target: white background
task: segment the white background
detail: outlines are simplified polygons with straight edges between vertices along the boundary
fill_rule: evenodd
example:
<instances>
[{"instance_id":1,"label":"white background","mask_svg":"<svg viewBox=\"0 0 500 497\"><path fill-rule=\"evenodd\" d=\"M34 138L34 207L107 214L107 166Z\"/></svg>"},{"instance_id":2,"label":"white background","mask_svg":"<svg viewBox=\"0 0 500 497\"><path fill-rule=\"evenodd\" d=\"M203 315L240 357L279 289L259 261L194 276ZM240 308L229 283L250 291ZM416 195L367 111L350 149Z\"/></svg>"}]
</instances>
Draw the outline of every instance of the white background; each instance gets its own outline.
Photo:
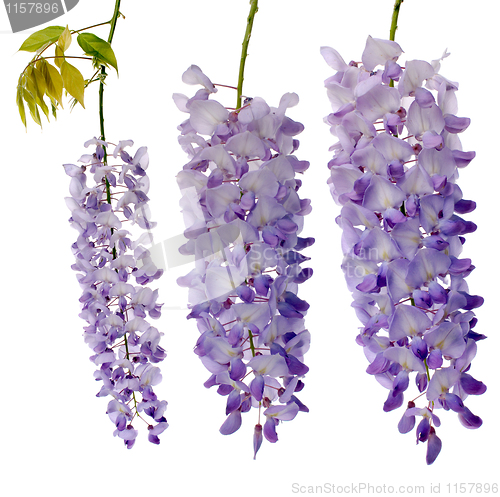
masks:
<instances>
[{"instance_id":1,"label":"white background","mask_svg":"<svg viewBox=\"0 0 500 497\"><path fill-rule=\"evenodd\" d=\"M6 495L97 496L147 493L151 495L288 495L317 486L367 484L393 487L423 485L448 494L447 483L499 483L498 470L498 291L498 224L496 214L498 198L498 104L497 15L483 3L458 0L406 0L402 6L396 38L405 52L400 60L439 58L447 47L452 55L443 62L441 74L460 83L458 115L472 117L472 126L461 136L464 150L476 150L477 158L462 172L459 182L466 198L477 200L479 208L466 218L478 223L478 232L468 235L463 256L472 258L477 268L468 279L471 293L485 296L476 330L490 337L481 343L471 373L489 386L484 396L470 397L465 404L485 421L480 430L465 430L454 413L440 411L443 450L433 466L425 466L425 443L416 446L414 432L400 436L396 427L403 410L385 414L381 408L388 392L366 373L367 360L354 341L359 325L341 271L340 230L333 221L339 212L327 188L329 146L335 141L322 119L330 110L322 81L333 73L318 52L322 44L336 48L346 60L360 60L367 35L388 39L393 1L261 0L250 44L243 94L262 97L276 107L283 92L295 91L301 98L289 115L305 125L297 157L312 162L303 179L302 196L313 200L313 213L307 217L303 236L314 236L317 244L307 250L315 276L301 287L299 295L312 304L305 320L313 340L305 362L310 366L300 398L311 410L278 427L279 441L274 445L264 441L256 461L252 460L252 435L257 413L245 413L241 430L230 436L219 435L226 399L202 385L209 375L192 351L198 334L194 321L186 321L187 290L176 286L175 279L191 268L169 269L159 283L164 312L158 323L168 355L162 366L163 380L156 391L169 402L167 417L170 424L158 447L149 443L143 426L135 447L128 452L113 434L113 425L105 413L107 400L94 397L100 387L92 378L91 351L83 342L78 300L81 293L73 271L70 247L77 233L68 224L69 213L64 202L69 182L61 164L75 162L84 151L83 142L99 133L96 84L86 90L86 109L61 110L57 121L45 122L42 131L30 120L26 133L18 116L15 101L17 78L32 56L17 50L30 32L12 34L4 11L0 9L1 193L2 370L1 447L6 460L0 470ZM124 0L113 44L120 70L119 79L110 71L105 92L105 128L109 141L133 139L137 147L147 144L150 154L151 208L158 225L156 241L165 240L184 231L175 176L187 160L177 143L177 125L186 118L173 104L171 93L193 94L196 88L182 84L181 73L195 63L216 83L236 85L242 39L249 7L248 0L165 2ZM112 18L113 0L82 0L70 13L50 23L78 29ZM233 91L219 91L220 101L231 108L236 100ZM87 77L92 69L84 63L77 65ZM107 26L94 32L107 39ZM73 55L81 55L75 41Z\"/></svg>"}]
</instances>

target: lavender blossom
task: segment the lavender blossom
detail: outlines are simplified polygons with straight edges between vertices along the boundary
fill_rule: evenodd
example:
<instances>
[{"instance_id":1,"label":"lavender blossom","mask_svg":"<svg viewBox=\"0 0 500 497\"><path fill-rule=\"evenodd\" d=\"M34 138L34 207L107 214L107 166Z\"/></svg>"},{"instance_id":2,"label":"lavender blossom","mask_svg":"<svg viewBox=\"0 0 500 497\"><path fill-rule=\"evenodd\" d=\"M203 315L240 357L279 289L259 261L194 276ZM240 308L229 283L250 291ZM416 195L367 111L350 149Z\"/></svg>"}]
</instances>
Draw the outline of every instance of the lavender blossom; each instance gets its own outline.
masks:
<instances>
[{"instance_id":1,"label":"lavender blossom","mask_svg":"<svg viewBox=\"0 0 500 497\"><path fill-rule=\"evenodd\" d=\"M248 98L242 108L231 111L212 98L217 89L197 66L191 66L183 75L183 82L204 86L191 98L175 93L174 99L180 110L189 113L189 118L181 124L179 141L190 160L176 177L183 196L180 203L187 228L184 233L188 241L180 249L181 253L195 256L195 268L177 282L189 290L190 318L196 319L200 334L194 350L211 374L205 384L207 388L216 387L219 394L227 397L226 418L220 429L221 434L232 434L241 427L242 414L256 408L258 412L253 441L254 457L264 438L271 442L277 442L276 428L280 421L293 419L299 411L309 411L295 395L304 387L302 379L309 369L302 360L310 345L310 334L303 323L309 304L297 296L298 286L312 276L312 269L300 267L309 258L300 252L315 240L299 237L305 216L311 211L310 200L298 197L301 180L295 177L308 169L309 162L299 160L293 155L300 143L294 138L304 127L285 115L287 109L299 103L297 95L289 92L283 96L277 108L270 107L261 97Z\"/></svg>"},{"instance_id":2,"label":"lavender blossom","mask_svg":"<svg viewBox=\"0 0 500 497\"><path fill-rule=\"evenodd\" d=\"M412 377L418 390L399 423L399 431L406 434L415 427L415 417L422 417L417 424L417 442L428 442L427 464L434 462L441 449L441 441L435 433L441 422L434 412L440 409L456 411L463 426L477 429L483 422L463 404L469 395L480 395L487 389L483 383L474 379L469 373L479 340L486 337L473 331L477 321L473 310L483 304L482 297L471 295L465 279L474 268L470 259L461 256L466 234L475 231L477 225L460 217L474 210L475 202L464 199L457 183L458 169L467 166L475 156L475 152L463 152L458 134L468 127L471 120L457 116L457 85L438 74L442 58L431 62L411 59L402 68L397 61L403 51L396 42L369 37L360 63L346 63L334 49L325 46L320 50L326 61L336 72L325 84L333 112L324 119L339 141L332 146L333 158L328 164L331 174L328 181L333 199L342 208L336 222L342 229L343 269L356 312L362 324L356 342L362 346L370 364L366 370L389 390L383 409L388 412L401 407Z\"/></svg>"},{"instance_id":3,"label":"lavender blossom","mask_svg":"<svg viewBox=\"0 0 500 497\"><path fill-rule=\"evenodd\" d=\"M107 412L116 429L113 434L122 439L129 450L134 445L138 432L131 423L138 417L148 425L148 440L156 444L160 442L158 435L168 427L164 414L168 402L158 400L153 388L162 381L160 370L156 365L166 357L165 351L159 344L161 333L148 322L147 318L160 318L162 304L157 303L158 290L152 290L146 285L161 276L162 271L156 268L144 243L151 240L150 229L156 225L149 220L148 196L149 181L146 171L149 161L147 147L140 147L132 158L124 148L134 144L131 140L119 142L112 155L111 166L105 158L109 143L94 138L85 143L85 147L96 145L96 152L81 156L82 166L64 164L65 172L71 177L70 190L71 196L65 199L71 214L70 223L78 232L78 237L72 248L76 260L72 268L78 272L77 278L82 288L80 317L88 323L84 328L84 340L94 352L90 359L98 368L94 374L95 380L103 382L97 397L111 396L112 400L108 403ZM135 240L131 232L121 228L126 221L148 231ZM86 185L90 178L92 186Z\"/></svg>"}]
</instances>

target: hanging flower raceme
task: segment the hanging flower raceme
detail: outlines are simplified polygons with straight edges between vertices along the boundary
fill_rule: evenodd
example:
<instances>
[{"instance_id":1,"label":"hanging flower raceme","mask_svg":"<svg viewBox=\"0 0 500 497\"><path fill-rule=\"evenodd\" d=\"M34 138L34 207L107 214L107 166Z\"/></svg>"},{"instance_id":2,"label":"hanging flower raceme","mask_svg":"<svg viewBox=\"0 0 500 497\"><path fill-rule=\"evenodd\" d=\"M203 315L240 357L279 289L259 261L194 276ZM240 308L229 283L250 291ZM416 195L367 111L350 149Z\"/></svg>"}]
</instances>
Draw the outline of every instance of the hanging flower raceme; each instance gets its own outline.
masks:
<instances>
[{"instance_id":1,"label":"hanging flower raceme","mask_svg":"<svg viewBox=\"0 0 500 497\"><path fill-rule=\"evenodd\" d=\"M458 169L468 165L476 153L463 151L457 134L469 127L469 119L457 117L456 85L439 74L441 58L430 63L419 60L407 61L403 69L397 62L403 50L396 42L369 38L360 63L346 63L334 49L325 47L320 50L326 61L337 73L324 82L334 111L325 119L338 141L332 148L334 155L329 164L331 175L329 182L332 196L341 209L337 222L342 229L343 268L356 312L363 325L357 339L370 363L367 369L389 392L383 408L388 412L402 406L411 377L416 384L417 397L409 401L398 427L401 433L410 432L416 424L417 442L427 442L427 463L431 464L440 452L441 442L435 433L441 422L436 413L439 409L455 411L465 428L478 428L483 422L463 404L468 395L480 395L486 390L485 385L470 375L471 362L476 353L477 341L486 337L473 331L477 320L472 310L482 305L483 298L470 294L465 279L474 268L470 259L461 257L466 234L475 231L477 225L460 217L474 210L475 202L463 199L461 190L457 184Z\"/></svg>"},{"instance_id":2,"label":"hanging flower raceme","mask_svg":"<svg viewBox=\"0 0 500 497\"><path fill-rule=\"evenodd\" d=\"M310 164L292 155L300 144L294 137L303 130L303 126L285 116L286 109L299 103L297 94L284 94L277 108L272 108L261 98L247 99L242 108L231 112L211 97L217 90L197 66L191 66L183 75L183 82L204 86L191 98L176 93L173 97L180 110L188 113L189 117L180 127L179 142L191 159L176 177L182 193L181 205L186 225L187 243L181 247L181 253L195 257L195 268L177 283L189 289L190 318L196 319L201 334L194 350L211 374L204 386L216 386L219 394L227 396L226 419L219 430L224 434L231 434L240 428L243 413L258 408L258 418L254 434L254 458L264 437L271 442L277 442L276 428L280 420L292 420L298 412L309 410L295 395L304 387L302 379L308 370L302 359L309 348L310 334L303 323L309 304L297 296L298 286L312 275L312 269L300 267L308 258L300 252L315 240L300 237L304 216L311 211L310 201L297 196L302 181L295 176L305 171Z\"/></svg>"},{"instance_id":3,"label":"hanging flower raceme","mask_svg":"<svg viewBox=\"0 0 500 497\"><path fill-rule=\"evenodd\" d=\"M96 153L83 155L79 161L85 165L65 164L65 171L71 177L70 190L71 196L65 199L71 214L70 223L78 232L78 238L72 247L76 260L72 268L79 273L77 277L83 290L81 298L82 310L80 315L87 323L84 333L85 340L95 354L90 358L98 368L94 375L96 380L103 382L97 397L112 396L106 412L116 427L114 434L123 440L128 449L134 445L138 432L131 423L140 417L148 426L148 440L157 445L160 441L158 437L168 426L164 415L168 402L158 400L153 388L162 380L160 369L155 365L165 358L165 351L159 344L161 333L148 322L147 318L158 319L161 313L161 304L157 304L158 290L152 290L146 285L161 276L162 270L157 269L143 243L152 242L149 230L156 224L149 221L148 196L149 180L146 174L149 159L146 147L140 147L132 158L123 148L134 144L131 140L119 142L112 155L114 164L108 165L105 150L110 144L94 138L85 143L85 147L96 145ZM130 232L121 228L126 221L147 231L135 240ZM92 186L86 185L90 178Z\"/></svg>"}]
</instances>

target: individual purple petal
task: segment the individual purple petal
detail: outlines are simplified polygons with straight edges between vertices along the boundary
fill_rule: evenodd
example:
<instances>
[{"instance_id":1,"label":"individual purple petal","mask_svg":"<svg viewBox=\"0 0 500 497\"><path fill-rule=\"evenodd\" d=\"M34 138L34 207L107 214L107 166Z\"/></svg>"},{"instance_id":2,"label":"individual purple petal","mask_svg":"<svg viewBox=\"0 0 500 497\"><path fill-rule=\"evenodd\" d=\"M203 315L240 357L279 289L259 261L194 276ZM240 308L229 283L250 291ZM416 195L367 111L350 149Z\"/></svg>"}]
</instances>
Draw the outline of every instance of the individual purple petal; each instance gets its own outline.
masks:
<instances>
[{"instance_id":1,"label":"individual purple petal","mask_svg":"<svg viewBox=\"0 0 500 497\"><path fill-rule=\"evenodd\" d=\"M406 142L386 133L382 133L377 135L373 140L372 143L375 149L383 155L386 160L386 164L395 161L406 162L413 156L414 152L413 148Z\"/></svg>"},{"instance_id":2,"label":"individual purple petal","mask_svg":"<svg viewBox=\"0 0 500 497\"><path fill-rule=\"evenodd\" d=\"M466 373L462 373L460 377L460 384L462 388L467 394L474 395L480 395L484 393L487 389L486 385L482 382L477 380L470 375Z\"/></svg>"},{"instance_id":3,"label":"individual purple petal","mask_svg":"<svg viewBox=\"0 0 500 497\"><path fill-rule=\"evenodd\" d=\"M397 395L398 393L403 392L408 388L409 384L409 378L408 371L404 370L401 370L396 376L393 383L393 395Z\"/></svg>"},{"instance_id":4,"label":"individual purple petal","mask_svg":"<svg viewBox=\"0 0 500 497\"><path fill-rule=\"evenodd\" d=\"M407 96L419 89L424 81L433 77L435 73L434 68L427 62L420 60L413 60L405 62L405 70L403 75L398 84L398 89L402 96Z\"/></svg>"},{"instance_id":5,"label":"individual purple petal","mask_svg":"<svg viewBox=\"0 0 500 497\"><path fill-rule=\"evenodd\" d=\"M385 65L386 61L395 60L404 52L396 42L392 41L375 38L368 36L362 56L362 61L364 66L367 71L371 71L378 65Z\"/></svg>"},{"instance_id":6,"label":"individual purple petal","mask_svg":"<svg viewBox=\"0 0 500 497\"><path fill-rule=\"evenodd\" d=\"M417 163L408 170L403 177L398 180L397 185L402 191L408 195L417 195L421 196L428 195L434 192L434 187L431 179L426 170Z\"/></svg>"},{"instance_id":7,"label":"individual purple petal","mask_svg":"<svg viewBox=\"0 0 500 497\"><path fill-rule=\"evenodd\" d=\"M413 300L415 304L415 306L426 309L430 308L432 305L432 299L427 291L418 290L414 290L413 295Z\"/></svg>"},{"instance_id":8,"label":"individual purple petal","mask_svg":"<svg viewBox=\"0 0 500 497\"><path fill-rule=\"evenodd\" d=\"M442 135L433 130L428 130L423 133L422 138L422 144L425 149L435 149L439 150L443 148L444 144L444 140Z\"/></svg>"},{"instance_id":9,"label":"individual purple petal","mask_svg":"<svg viewBox=\"0 0 500 497\"><path fill-rule=\"evenodd\" d=\"M373 175L371 179L370 184L366 190L363 200L363 207L372 211L379 212L384 212L386 209L391 208L399 207L406 198L405 194L401 189L394 185L388 180L378 175Z\"/></svg>"},{"instance_id":10,"label":"individual purple petal","mask_svg":"<svg viewBox=\"0 0 500 497\"><path fill-rule=\"evenodd\" d=\"M353 226L357 226L361 225L365 226L369 228L373 228L379 225L379 220L375 213L370 209L356 204L351 202L347 202L343 207L341 211L341 217L345 220L349 221ZM374 198L373 200L376 204L377 200L375 198L378 192L374 192Z\"/></svg>"},{"instance_id":11,"label":"individual purple petal","mask_svg":"<svg viewBox=\"0 0 500 497\"><path fill-rule=\"evenodd\" d=\"M286 209L280 204L278 202L275 198L267 196L261 196L258 201L254 209L250 213L247 218L247 222L256 228L271 224L278 219L284 217L287 213Z\"/></svg>"},{"instance_id":12,"label":"individual purple petal","mask_svg":"<svg viewBox=\"0 0 500 497\"><path fill-rule=\"evenodd\" d=\"M411 346L411 350L415 355L417 357L422 360L425 360L428 354L428 349L427 345L425 341L422 337L418 336L417 336L412 339Z\"/></svg>"},{"instance_id":13,"label":"individual purple petal","mask_svg":"<svg viewBox=\"0 0 500 497\"><path fill-rule=\"evenodd\" d=\"M445 393L447 394L444 394L444 404L443 402L444 407L452 410L455 412L460 413L465 411L465 407L461 398L454 394L449 393Z\"/></svg>"},{"instance_id":14,"label":"individual purple petal","mask_svg":"<svg viewBox=\"0 0 500 497\"><path fill-rule=\"evenodd\" d=\"M261 401L264 390L265 380L264 382L264 377L261 375L256 375L252 381L250 383L250 391L252 395L257 401Z\"/></svg>"},{"instance_id":15,"label":"individual purple petal","mask_svg":"<svg viewBox=\"0 0 500 497\"><path fill-rule=\"evenodd\" d=\"M455 160L457 167L461 168L465 167L475 158L476 154L475 152L464 152L460 150L453 150L453 156Z\"/></svg>"},{"instance_id":16,"label":"individual purple petal","mask_svg":"<svg viewBox=\"0 0 500 497\"><path fill-rule=\"evenodd\" d=\"M389 328L389 338L396 341L409 336L414 336L423 334L431 325L431 322L424 312L414 306L401 304L397 306L395 313L391 316Z\"/></svg>"},{"instance_id":17,"label":"individual purple petal","mask_svg":"<svg viewBox=\"0 0 500 497\"><path fill-rule=\"evenodd\" d=\"M403 434L410 432L414 427L415 425L415 416L407 414L407 411L405 411L398 424L398 431Z\"/></svg>"},{"instance_id":18,"label":"individual purple petal","mask_svg":"<svg viewBox=\"0 0 500 497\"><path fill-rule=\"evenodd\" d=\"M267 103L263 99L259 97L254 97L249 103L245 105L239 110L238 115L238 121L243 124L248 124L255 120L261 119L270 113L270 108Z\"/></svg>"},{"instance_id":19,"label":"individual purple petal","mask_svg":"<svg viewBox=\"0 0 500 497\"><path fill-rule=\"evenodd\" d=\"M324 46L320 48L320 52L323 57L329 66L338 71L344 71L349 67L337 51L330 47Z\"/></svg>"},{"instance_id":20,"label":"individual purple petal","mask_svg":"<svg viewBox=\"0 0 500 497\"><path fill-rule=\"evenodd\" d=\"M460 133L464 131L470 124L470 118L460 118L456 116L449 114L444 115L445 125L445 130L451 133Z\"/></svg>"},{"instance_id":21,"label":"individual purple petal","mask_svg":"<svg viewBox=\"0 0 500 497\"><path fill-rule=\"evenodd\" d=\"M417 102L413 102L409 108L406 124L408 131L419 139L421 139L422 135L427 131L433 131L439 134L444 130L445 122L441 110L435 103L428 108L423 108L419 106Z\"/></svg>"},{"instance_id":22,"label":"individual purple petal","mask_svg":"<svg viewBox=\"0 0 500 497\"><path fill-rule=\"evenodd\" d=\"M427 387L428 383L428 378L426 373L417 373L416 377L415 378L415 382L419 392L421 393L424 392Z\"/></svg>"},{"instance_id":23,"label":"individual purple petal","mask_svg":"<svg viewBox=\"0 0 500 497\"><path fill-rule=\"evenodd\" d=\"M424 363L413 354L408 348L404 347L391 347L384 352L384 356L391 361L396 363L400 365L405 369L412 371L425 372L425 368Z\"/></svg>"},{"instance_id":24,"label":"individual purple petal","mask_svg":"<svg viewBox=\"0 0 500 497\"><path fill-rule=\"evenodd\" d=\"M463 411L458 414L459 419L462 425L470 429L476 429L482 426L482 419L478 416L474 415L469 409L465 407Z\"/></svg>"},{"instance_id":25,"label":"individual purple petal","mask_svg":"<svg viewBox=\"0 0 500 497\"><path fill-rule=\"evenodd\" d=\"M383 408L384 412L389 412L398 408L403 404L404 398L404 394L400 392L399 393L395 393L391 390L388 395L387 399L384 403Z\"/></svg>"},{"instance_id":26,"label":"individual purple petal","mask_svg":"<svg viewBox=\"0 0 500 497\"><path fill-rule=\"evenodd\" d=\"M227 415L239 408L241 404L241 396L239 391L235 389L233 389L228 396L226 404L226 415Z\"/></svg>"},{"instance_id":27,"label":"individual purple petal","mask_svg":"<svg viewBox=\"0 0 500 497\"><path fill-rule=\"evenodd\" d=\"M403 255L410 260L415 256L421 242L421 233L419 229L419 224L417 219L410 219L406 222L397 224L391 232L390 235L395 240Z\"/></svg>"},{"instance_id":28,"label":"individual purple petal","mask_svg":"<svg viewBox=\"0 0 500 497\"><path fill-rule=\"evenodd\" d=\"M372 122L383 117L385 114L396 112L400 107L400 97L397 89L381 85L377 85L367 92L357 98L357 103L356 108L364 117Z\"/></svg>"},{"instance_id":29,"label":"individual purple petal","mask_svg":"<svg viewBox=\"0 0 500 497\"><path fill-rule=\"evenodd\" d=\"M378 374L383 373L388 370L391 364L389 360L385 358L383 352L380 352L371 363L367 368L366 371L369 374Z\"/></svg>"},{"instance_id":30,"label":"individual purple petal","mask_svg":"<svg viewBox=\"0 0 500 497\"><path fill-rule=\"evenodd\" d=\"M276 431L276 426L278 422L279 421L273 418L269 417L268 417L265 422L264 426L263 431L265 437L269 442L274 443L278 441L278 437Z\"/></svg>"},{"instance_id":31,"label":"individual purple petal","mask_svg":"<svg viewBox=\"0 0 500 497\"><path fill-rule=\"evenodd\" d=\"M406 259L397 259L389 263L387 274L387 285L389 294L394 302L398 302L402 299L409 296L413 290L412 286L409 286L406 281L406 276L410 262Z\"/></svg>"},{"instance_id":32,"label":"individual purple petal","mask_svg":"<svg viewBox=\"0 0 500 497\"><path fill-rule=\"evenodd\" d=\"M258 424L256 424L254 430L253 444L254 452L254 460L256 459L256 455L261 446L263 439L262 429L262 425Z\"/></svg>"},{"instance_id":33,"label":"individual purple petal","mask_svg":"<svg viewBox=\"0 0 500 497\"><path fill-rule=\"evenodd\" d=\"M418 162L427 172L431 176L437 175L446 176L450 181L456 173L456 165L453 153L449 148L445 147L440 150L433 148L425 148L418 154Z\"/></svg>"},{"instance_id":34,"label":"individual purple petal","mask_svg":"<svg viewBox=\"0 0 500 497\"><path fill-rule=\"evenodd\" d=\"M483 305L484 301L484 298L480 296L476 295L469 295L468 293L464 292L458 292L466 298L466 303L462 308L465 310L469 310L477 308Z\"/></svg>"},{"instance_id":35,"label":"individual purple petal","mask_svg":"<svg viewBox=\"0 0 500 497\"><path fill-rule=\"evenodd\" d=\"M427 364L430 369L436 369L441 367L443 363L442 351L438 348L439 349L435 349L430 352L427 358Z\"/></svg>"},{"instance_id":36,"label":"individual purple petal","mask_svg":"<svg viewBox=\"0 0 500 497\"><path fill-rule=\"evenodd\" d=\"M424 335L424 339L428 346L436 349L440 349L443 355L448 358L458 358L464 353L466 345L463 335L462 328L457 324L449 322L444 322L436 328Z\"/></svg>"},{"instance_id":37,"label":"individual purple petal","mask_svg":"<svg viewBox=\"0 0 500 497\"><path fill-rule=\"evenodd\" d=\"M437 275L446 274L451 263L450 258L445 254L434 249L422 249L417 252L415 258L409 263L406 279L407 284L414 288L418 288L423 284L432 281Z\"/></svg>"},{"instance_id":38,"label":"individual purple petal","mask_svg":"<svg viewBox=\"0 0 500 497\"><path fill-rule=\"evenodd\" d=\"M244 132L234 135L227 141L226 148L227 150L247 159L251 159L255 158L264 159L266 152L263 142L254 134L249 131L244 131Z\"/></svg>"},{"instance_id":39,"label":"individual purple petal","mask_svg":"<svg viewBox=\"0 0 500 497\"><path fill-rule=\"evenodd\" d=\"M417 426L416 435L417 433L417 442L423 442L427 441L428 438L430 433L431 428L428 416L424 416Z\"/></svg>"},{"instance_id":40,"label":"individual purple petal","mask_svg":"<svg viewBox=\"0 0 500 497\"><path fill-rule=\"evenodd\" d=\"M459 214L464 214L469 213L475 210L476 206L476 202L471 200L467 200L461 199L455 203L455 211Z\"/></svg>"},{"instance_id":41,"label":"individual purple petal","mask_svg":"<svg viewBox=\"0 0 500 497\"><path fill-rule=\"evenodd\" d=\"M261 375L265 374L274 377L283 376L288 373L288 368L285 360L282 356L278 355L261 355L253 357L248 363L247 366L252 369L257 373Z\"/></svg>"},{"instance_id":42,"label":"individual purple petal","mask_svg":"<svg viewBox=\"0 0 500 497\"><path fill-rule=\"evenodd\" d=\"M221 426L219 430L221 434L225 435L229 435L235 432L240 428L242 421L241 414L241 410L235 410L229 414L224 422Z\"/></svg>"},{"instance_id":43,"label":"individual purple petal","mask_svg":"<svg viewBox=\"0 0 500 497\"><path fill-rule=\"evenodd\" d=\"M428 439L427 445L426 460L427 465L431 464L435 461L438 456L440 452L442 447L442 443L441 439L437 436L433 427L431 427L430 433Z\"/></svg>"},{"instance_id":44,"label":"individual purple petal","mask_svg":"<svg viewBox=\"0 0 500 497\"><path fill-rule=\"evenodd\" d=\"M415 88L415 99L419 106L423 108L430 108L435 101L433 94L428 90L422 87Z\"/></svg>"},{"instance_id":45,"label":"individual purple petal","mask_svg":"<svg viewBox=\"0 0 500 497\"><path fill-rule=\"evenodd\" d=\"M429 383L426 396L429 401L434 401L438 398L444 393L448 392L459 380L460 376L460 372L450 367L444 368L435 371Z\"/></svg>"},{"instance_id":46,"label":"individual purple petal","mask_svg":"<svg viewBox=\"0 0 500 497\"><path fill-rule=\"evenodd\" d=\"M447 293L445 289L441 285L435 281L431 281L428 286L429 294L433 300L437 304L443 304L447 302Z\"/></svg>"},{"instance_id":47,"label":"individual purple petal","mask_svg":"<svg viewBox=\"0 0 500 497\"><path fill-rule=\"evenodd\" d=\"M300 409L298 404L294 402L291 402L285 405L275 405L271 406L264 411L264 415L268 418L273 418L285 421L291 420L295 418Z\"/></svg>"},{"instance_id":48,"label":"individual purple petal","mask_svg":"<svg viewBox=\"0 0 500 497\"><path fill-rule=\"evenodd\" d=\"M214 132L218 125L226 121L229 112L220 104L213 100L196 100L191 103L189 108L190 114L190 122L193 128L199 133L203 135L210 135Z\"/></svg>"},{"instance_id":49,"label":"individual purple petal","mask_svg":"<svg viewBox=\"0 0 500 497\"><path fill-rule=\"evenodd\" d=\"M212 83L208 77L203 73L199 67L195 65L191 65L182 75L182 80L184 83L192 85L199 84L205 87L208 91L213 92L217 91Z\"/></svg>"},{"instance_id":50,"label":"individual purple petal","mask_svg":"<svg viewBox=\"0 0 500 497\"><path fill-rule=\"evenodd\" d=\"M208 209L211 215L216 218L222 216L231 202L234 202L240 198L240 190L237 186L227 183L210 189L206 193L206 200Z\"/></svg>"}]
</instances>

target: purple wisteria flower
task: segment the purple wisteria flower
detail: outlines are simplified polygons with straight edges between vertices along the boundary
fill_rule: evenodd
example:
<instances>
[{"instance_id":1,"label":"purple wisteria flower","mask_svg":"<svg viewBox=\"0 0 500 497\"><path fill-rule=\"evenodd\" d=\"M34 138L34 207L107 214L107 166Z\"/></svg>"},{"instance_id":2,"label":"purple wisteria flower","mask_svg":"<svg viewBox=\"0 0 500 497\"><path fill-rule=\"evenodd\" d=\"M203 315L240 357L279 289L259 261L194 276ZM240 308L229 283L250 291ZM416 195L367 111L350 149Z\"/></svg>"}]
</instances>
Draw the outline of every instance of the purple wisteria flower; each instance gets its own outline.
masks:
<instances>
[{"instance_id":1,"label":"purple wisteria flower","mask_svg":"<svg viewBox=\"0 0 500 497\"><path fill-rule=\"evenodd\" d=\"M95 138L85 143L85 147L92 145L96 147L95 153L83 155L79 160L83 165L65 164L65 171L71 177L70 188L71 197L65 199L71 214L70 223L78 232L78 237L72 248L76 261L72 268L78 272L77 278L83 291L80 300L82 307L80 317L88 323L84 328L84 340L94 352L90 359L98 368L94 374L95 380L103 382L97 397L112 396L106 411L116 428L114 434L123 440L128 449L134 445L138 432L131 423L138 417L148 425L148 440L157 445L160 441L158 436L169 426L164 415L168 402L158 400L153 388L161 382L162 377L157 364L167 356L159 343L162 333L148 323L148 318L156 319L160 317L162 304L157 303L158 290L152 290L146 285L161 276L162 270L157 269L143 243L152 242L150 230L156 224L149 220L148 196L149 180L146 171L149 161L147 147L140 147L132 158L124 148L134 144L131 140L121 141L114 149L112 157L107 157L106 150L110 144ZM125 222L138 226L143 235L134 239L131 232L121 228ZM90 178L91 186L86 184Z\"/></svg>"},{"instance_id":2,"label":"purple wisteria flower","mask_svg":"<svg viewBox=\"0 0 500 497\"><path fill-rule=\"evenodd\" d=\"M264 438L271 442L277 442L276 429L280 421L293 419L299 411L309 411L296 395L304 387L303 378L309 369L302 360L310 345L310 334L303 323L309 304L297 296L298 286L312 276L312 270L300 265L310 259L300 252L314 243L314 239L300 237L304 216L311 211L310 200L300 198L298 192L302 181L295 176L309 168L309 163L293 156L300 143L294 138L304 127L285 115L286 110L298 103L297 95L289 92L283 96L277 108L270 107L261 97L248 98L241 108L231 111L211 98L217 89L197 66L191 66L183 75L183 82L204 86L191 98L175 93L174 99L180 110L189 113L189 118L181 124L179 141L190 159L176 178L182 193L181 205L186 225L185 235L188 240L180 249L181 253L195 257L195 268L177 282L189 290L190 318L196 319L200 335L194 350L211 374L205 384L207 388L215 386L219 394L227 397L226 418L220 429L221 434L230 434L238 430L242 422L242 414L256 407L258 416L254 432L254 458Z\"/></svg>"},{"instance_id":3,"label":"purple wisteria flower","mask_svg":"<svg viewBox=\"0 0 500 497\"><path fill-rule=\"evenodd\" d=\"M458 169L468 165L476 153L463 151L458 134L468 127L470 119L457 116L457 85L439 74L441 59L432 61L410 60L402 68L397 61L403 50L396 42L369 37L360 62L346 63L334 49L322 46L321 53L336 73L324 82L333 112L325 118L338 142L330 149L335 153L328 165L332 174L328 181L334 201L342 207L336 223L342 228L343 269L356 313L363 325L356 340L363 348L369 363L367 371L389 390L383 409L389 412L403 405L405 392L412 378L416 385L417 397L407 402L407 408L399 424L399 432L411 432L419 418L416 430L417 442L427 442L427 463L431 464L441 451L441 441L435 433L440 424L436 409L454 410L465 428L478 428L483 422L463 404L468 396L483 394L487 387L469 374L478 341L487 337L474 331L477 320L472 310L483 304L482 297L470 294L465 279L474 268L470 259L461 256L466 234L476 231L476 225L460 216L475 210L475 202L464 199L457 183Z\"/></svg>"}]
</instances>

